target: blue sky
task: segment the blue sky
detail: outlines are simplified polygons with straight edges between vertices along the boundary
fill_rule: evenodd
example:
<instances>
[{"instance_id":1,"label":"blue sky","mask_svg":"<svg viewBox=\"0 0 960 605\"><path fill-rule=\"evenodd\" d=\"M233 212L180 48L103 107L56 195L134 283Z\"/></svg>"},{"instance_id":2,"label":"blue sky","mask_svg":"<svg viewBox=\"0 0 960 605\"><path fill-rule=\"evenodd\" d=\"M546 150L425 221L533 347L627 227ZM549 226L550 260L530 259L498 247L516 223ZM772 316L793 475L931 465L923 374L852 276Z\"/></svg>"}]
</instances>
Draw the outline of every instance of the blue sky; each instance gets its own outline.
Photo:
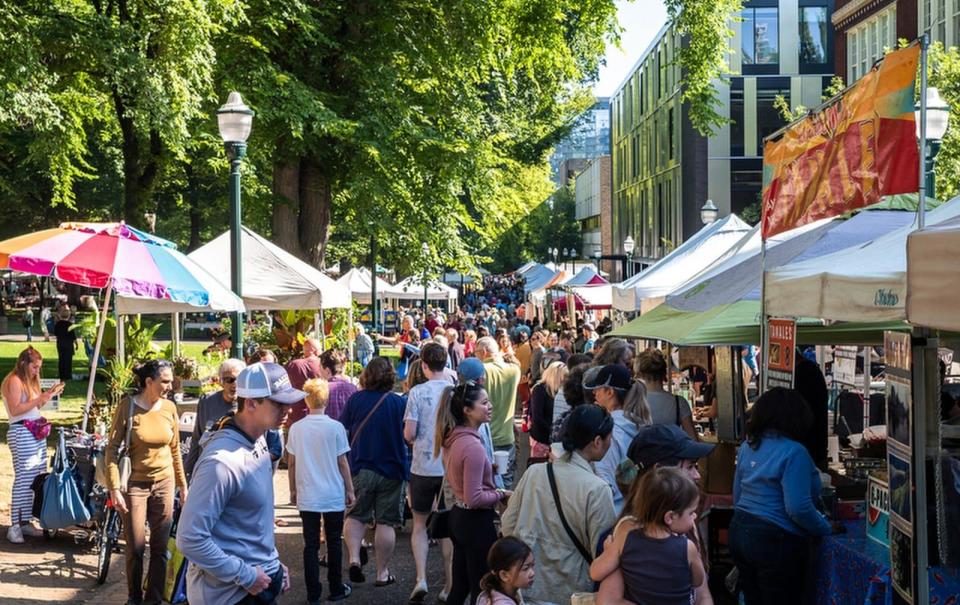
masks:
<instances>
[{"instance_id":1,"label":"blue sky","mask_svg":"<svg viewBox=\"0 0 960 605\"><path fill-rule=\"evenodd\" d=\"M606 57L606 66L601 67L598 81L594 87L594 95L599 96L610 96L625 78L630 70L667 20L666 11L663 0L634 0L630 2L623 0L617 0L618 17L622 31L619 49L612 45L608 46Z\"/></svg>"}]
</instances>

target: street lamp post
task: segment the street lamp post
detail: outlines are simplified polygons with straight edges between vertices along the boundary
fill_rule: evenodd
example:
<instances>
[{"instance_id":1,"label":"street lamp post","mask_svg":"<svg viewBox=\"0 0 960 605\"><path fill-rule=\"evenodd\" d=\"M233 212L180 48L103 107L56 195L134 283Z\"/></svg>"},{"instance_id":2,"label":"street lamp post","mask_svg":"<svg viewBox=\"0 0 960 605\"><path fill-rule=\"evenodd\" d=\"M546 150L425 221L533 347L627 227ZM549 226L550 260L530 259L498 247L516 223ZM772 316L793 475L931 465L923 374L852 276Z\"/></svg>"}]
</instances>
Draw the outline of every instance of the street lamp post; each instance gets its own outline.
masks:
<instances>
[{"instance_id":1,"label":"street lamp post","mask_svg":"<svg viewBox=\"0 0 960 605\"><path fill-rule=\"evenodd\" d=\"M240 94L235 91L229 94L227 102L217 110L218 127L231 167L229 186L230 210L231 272L231 282L232 290L238 297L242 297L241 268L241 163L246 153L246 142L251 130L254 112L244 104ZM243 314L238 311L233 313L232 328L233 356L243 360Z\"/></svg>"},{"instance_id":2,"label":"street lamp post","mask_svg":"<svg viewBox=\"0 0 960 605\"><path fill-rule=\"evenodd\" d=\"M548 248L548 252L552 257L555 267L557 266L558 256L559 252L557 248L553 247L554 248Z\"/></svg>"},{"instance_id":3,"label":"street lamp post","mask_svg":"<svg viewBox=\"0 0 960 605\"><path fill-rule=\"evenodd\" d=\"M623 248L627 258L627 267L625 273L625 278L632 277L633 268L632 263L632 256L636 246L634 239L629 235L623 240Z\"/></svg>"},{"instance_id":4,"label":"street lamp post","mask_svg":"<svg viewBox=\"0 0 960 605\"><path fill-rule=\"evenodd\" d=\"M423 306L424 321L426 319L428 300L428 291L427 268L430 252L428 244L425 241L422 245L422 252L424 264L423 279L424 291Z\"/></svg>"},{"instance_id":5,"label":"street lamp post","mask_svg":"<svg viewBox=\"0 0 960 605\"><path fill-rule=\"evenodd\" d=\"M926 149L922 150L925 162L924 171L926 196L936 199L935 179L934 177L935 159L939 151L949 123L949 107L940 95L938 88L929 86L926 90ZM918 103L915 108L915 114L917 133L917 139L921 138L920 128L922 127L920 107Z\"/></svg>"},{"instance_id":6,"label":"street lamp post","mask_svg":"<svg viewBox=\"0 0 960 605\"><path fill-rule=\"evenodd\" d=\"M568 269L568 257L569 259L570 251L566 248L565 247L562 251L562 259L564 260L563 267L564 265L564 270L567 271Z\"/></svg>"},{"instance_id":7,"label":"street lamp post","mask_svg":"<svg viewBox=\"0 0 960 605\"><path fill-rule=\"evenodd\" d=\"M597 273L600 274L601 272L600 262L601 258L601 251L599 250L595 250L593 254L593 257L596 265Z\"/></svg>"},{"instance_id":8,"label":"street lamp post","mask_svg":"<svg viewBox=\"0 0 960 605\"><path fill-rule=\"evenodd\" d=\"M714 223L718 217L718 208L711 199L708 199L700 210L700 215L703 225L708 225Z\"/></svg>"}]
</instances>

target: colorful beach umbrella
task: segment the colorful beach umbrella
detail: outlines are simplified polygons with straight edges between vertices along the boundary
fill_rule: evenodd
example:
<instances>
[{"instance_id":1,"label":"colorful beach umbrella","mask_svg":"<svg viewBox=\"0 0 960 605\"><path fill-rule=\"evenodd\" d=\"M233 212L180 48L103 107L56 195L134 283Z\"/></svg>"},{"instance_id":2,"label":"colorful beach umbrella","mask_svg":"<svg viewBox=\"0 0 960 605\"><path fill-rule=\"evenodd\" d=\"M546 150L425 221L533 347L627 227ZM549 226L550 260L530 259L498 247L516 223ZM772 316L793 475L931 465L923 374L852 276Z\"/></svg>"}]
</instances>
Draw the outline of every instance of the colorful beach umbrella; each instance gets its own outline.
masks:
<instances>
[{"instance_id":1,"label":"colorful beach umbrella","mask_svg":"<svg viewBox=\"0 0 960 605\"><path fill-rule=\"evenodd\" d=\"M106 316L112 292L128 297L163 300L199 307L206 307L210 300L210 279L202 274L203 269L182 256L173 243L121 223L63 223L58 227L23 235L0 242L0 268L57 278L62 281L91 288L106 289L101 318ZM85 430L89 408L92 402L94 377L105 324L101 319L92 360L83 425ZM242 305L240 301L231 301L231 306ZM198 275L206 282L205 287Z\"/></svg>"}]
</instances>

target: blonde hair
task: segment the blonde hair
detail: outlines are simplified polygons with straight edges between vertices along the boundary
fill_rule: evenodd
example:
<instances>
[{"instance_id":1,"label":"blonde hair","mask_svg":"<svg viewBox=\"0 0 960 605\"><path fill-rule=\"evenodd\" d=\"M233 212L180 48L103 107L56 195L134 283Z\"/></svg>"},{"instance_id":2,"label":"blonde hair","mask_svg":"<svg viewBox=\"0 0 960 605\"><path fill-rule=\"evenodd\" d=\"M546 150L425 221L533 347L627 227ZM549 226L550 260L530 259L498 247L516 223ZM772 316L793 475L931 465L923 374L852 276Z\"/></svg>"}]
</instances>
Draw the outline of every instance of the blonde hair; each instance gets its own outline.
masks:
<instances>
[{"instance_id":1,"label":"blonde hair","mask_svg":"<svg viewBox=\"0 0 960 605\"><path fill-rule=\"evenodd\" d=\"M18 356L15 366L6 376L0 384L0 390L6 392L7 386L11 378L15 377L19 379L26 391L28 399L40 395L42 391L39 379L39 375L34 377L30 377L28 371L28 366L35 361L42 361L42 356L39 351L31 346L27 346Z\"/></svg>"},{"instance_id":2,"label":"blonde hair","mask_svg":"<svg viewBox=\"0 0 960 605\"><path fill-rule=\"evenodd\" d=\"M633 422L638 428L641 426L650 425L652 422L650 409L646 399L647 390L645 385L640 380L634 380L630 388L624 397L623 402L623 407L624 417Z\"/></svg>"},{"instance_id":3,"label":"blonde hair","mask_svg":"<svg viewBox=\"0 0 960 605\"><path fill-rule=\"evenodd\" d=\"M543 383L548 393L551 397L555 397L562 388L569 372L569 369L565 363L561 361L554 361L542 372L540 383Z\"/></svg>"},{"instance_id":4,"label":"blonde hair","mask_svg":"<svg viewBox=\"0 0 960 605\"><path fill-rule=\"evenodd\" d=\"M306 394L305 401L309 409L314 410L326 408L329 398L329 385L326 380L319 378L315 378L305 382L302 389Z\"/></svg>"}]
</instances>

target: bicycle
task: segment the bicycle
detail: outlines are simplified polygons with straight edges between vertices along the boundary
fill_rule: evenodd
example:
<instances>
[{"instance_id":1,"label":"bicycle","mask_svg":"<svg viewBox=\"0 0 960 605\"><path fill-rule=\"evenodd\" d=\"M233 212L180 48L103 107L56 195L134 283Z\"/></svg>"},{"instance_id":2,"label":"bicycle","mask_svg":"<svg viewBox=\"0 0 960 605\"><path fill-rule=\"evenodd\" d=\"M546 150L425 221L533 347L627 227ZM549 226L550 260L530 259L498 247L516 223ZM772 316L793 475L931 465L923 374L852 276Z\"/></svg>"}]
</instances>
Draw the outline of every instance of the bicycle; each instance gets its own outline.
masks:
<instances>
[{"instance_id":1,"label":"bicycle","mask_svg":"<svg viewBox=\"0 0 960 605\"><path fill-rule=\"evenodd\" d=\"M91 513L91 519L84 527L88 532L88 540L93 543L97 556L97 584L102 584L106 581L113 553L119 551L119 540L122 533L122 517L116 509L105 485L103 458L107 440L106 436L85 433L75 428L61 430L70 431L71 437L67 443L68 457L75 469L81 492L85 495L85 502Z\"/></svg>"}]
</instances>

